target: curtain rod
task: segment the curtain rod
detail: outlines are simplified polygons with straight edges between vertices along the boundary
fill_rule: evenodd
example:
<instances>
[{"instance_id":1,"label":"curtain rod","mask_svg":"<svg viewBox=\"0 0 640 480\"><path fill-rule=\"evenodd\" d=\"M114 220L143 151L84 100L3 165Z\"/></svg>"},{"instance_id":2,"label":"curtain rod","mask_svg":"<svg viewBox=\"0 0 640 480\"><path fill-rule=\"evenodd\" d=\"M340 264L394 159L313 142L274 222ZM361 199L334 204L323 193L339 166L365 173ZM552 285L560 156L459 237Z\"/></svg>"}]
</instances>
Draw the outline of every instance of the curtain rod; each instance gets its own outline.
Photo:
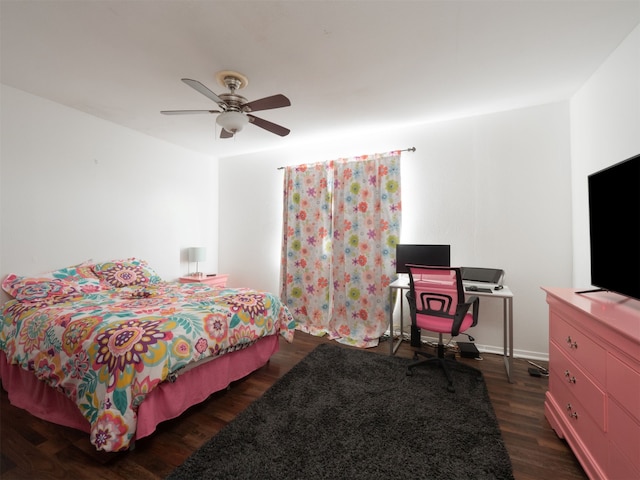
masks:
<instances>
[{"instance_id":1,"label":"curtain rod","mask_svg":"<svg viewBox=\"0 0 640 480\"><path fill-rule=\"evenodd\" d=\"M411 147L404 149L400 150L396 150L396 151L403 152L405 151L410 152L414 152L416 151L416 147ZM285 168L286 167L280 166L282 167L278 167L277 170L281 170Z\"/></svg>"}]
</instances>

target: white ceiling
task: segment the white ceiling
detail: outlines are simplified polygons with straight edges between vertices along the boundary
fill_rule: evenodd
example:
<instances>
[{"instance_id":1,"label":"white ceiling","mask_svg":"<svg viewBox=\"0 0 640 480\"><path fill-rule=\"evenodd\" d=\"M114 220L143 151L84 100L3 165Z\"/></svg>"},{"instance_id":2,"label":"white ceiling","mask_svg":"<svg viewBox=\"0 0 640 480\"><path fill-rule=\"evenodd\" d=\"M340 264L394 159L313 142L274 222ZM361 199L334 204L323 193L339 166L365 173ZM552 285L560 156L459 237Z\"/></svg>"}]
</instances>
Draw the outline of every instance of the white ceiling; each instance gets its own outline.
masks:
<instances>
[{"instance_id":1,"label":"white ceiling","mask_svg":"<svg viewBox=\"0 0 640 480\"><path fill-rule=\"evenodd\" d=\"M2 83L184 147L222 158L320 137L325 139L355 131L426 122L563 100L575 92L640 21L640 0L432 1L192 1L0 0L1 78ZM217 108L213 102L180 81L183 76L201 81L217 94L226 92L214 79L219 70L235 70L249 77L249 86L238 92L250 101L278 93L288 96L293 106L255 113L260 117L292 129L289 136L281 138L250 124L233 139L219 139L214 115L164 116L159 110Z\"/></svg>"}]
</instances>

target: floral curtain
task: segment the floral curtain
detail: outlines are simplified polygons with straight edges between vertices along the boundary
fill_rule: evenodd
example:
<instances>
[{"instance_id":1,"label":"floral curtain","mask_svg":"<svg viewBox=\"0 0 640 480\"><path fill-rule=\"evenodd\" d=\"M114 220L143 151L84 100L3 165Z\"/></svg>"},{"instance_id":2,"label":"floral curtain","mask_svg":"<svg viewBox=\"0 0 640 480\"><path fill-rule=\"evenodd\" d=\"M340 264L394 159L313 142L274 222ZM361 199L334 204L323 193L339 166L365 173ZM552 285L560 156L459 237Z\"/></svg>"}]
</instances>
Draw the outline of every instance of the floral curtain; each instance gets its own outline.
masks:
<instances>
[{"instance_id":1,"label":"floral curtain","mask_svg":"<svg viewBox=\"0 0 640 480\"><path fill-rule=\"evenodd\" d=\"M291 310L300 330L316 335L328 335L339 342L361 347L377 346L379 337L386 331L391 307L387 288L395 274L395 247L399 240L401 222L400 151L331 161L322 163L287 167L285 172L282 259L281 274L281 296Z\"/></svg>"}]
</instances>

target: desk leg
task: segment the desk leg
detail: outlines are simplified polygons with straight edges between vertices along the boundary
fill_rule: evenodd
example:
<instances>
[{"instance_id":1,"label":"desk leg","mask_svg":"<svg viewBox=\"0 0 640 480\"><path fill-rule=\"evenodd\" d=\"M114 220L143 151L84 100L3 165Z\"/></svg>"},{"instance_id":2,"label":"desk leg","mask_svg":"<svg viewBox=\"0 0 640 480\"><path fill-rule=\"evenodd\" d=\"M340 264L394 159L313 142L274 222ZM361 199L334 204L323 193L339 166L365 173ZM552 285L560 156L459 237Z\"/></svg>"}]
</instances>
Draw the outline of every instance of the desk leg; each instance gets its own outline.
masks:
<instances>
[{"instance_id":1,"label":"desk leg","mask_svg":"<svg viewBox=\"0 0 640 480\"><path fill-rule=\"evenodd\" d=\"M403 301L402 290L399 291L400 301L400 332L398 341L395 347L394 348L394 353L396 352L403 340L404 331L403 322L404 317L403 308L404 303Z\"/></svg>"},{"instance_id":2,"label":"desk leg","mask_svg":"<svg viewBox=\"0 0 640 480\"><path fill-rule=\"evenodd\" d=\"M389 303L390 307L389 322L389 335L390 355L394 355L394 348L393 325L393 315L394 311L393 296L393 288L389 288Z\"/></svg>"},{"instance_id":3,"label":"desk leg","mask_svg":"<svg viewBox=\"0 0 640 480\"><path fill-rule=\"evenodd\" d=\"M504 298L503 301L503 350L505 366L508 382L512 383L513 352L513 307L512 298Z\"/></svg>"},{"instance_id":4,"label":"desk leg","mask_svg":"<svg viewBox=\"0 0 640 480\"><path fill-rule=\"evenodd\" d=\"M393 307L396 307L393 303L393 288L389 288L389 355L393 355Z\"/></svg>"},{"instance_id":5,"label":"desk leg","mask_svg":"<svg viewBox=\"0 0 640 480\"><path fill-rule=\"evenodd\" d=\"M389 292L390 311L389 326L389 332L390 354L392 356L394 355L402 342L403 320L403 310L402 293L402 289L399 290L400 294L400 334L397 342L394 342L393 327L393 314L394 310L393 297L393 293L394 289L390 287Z\"/></svg>"}]
</instances>

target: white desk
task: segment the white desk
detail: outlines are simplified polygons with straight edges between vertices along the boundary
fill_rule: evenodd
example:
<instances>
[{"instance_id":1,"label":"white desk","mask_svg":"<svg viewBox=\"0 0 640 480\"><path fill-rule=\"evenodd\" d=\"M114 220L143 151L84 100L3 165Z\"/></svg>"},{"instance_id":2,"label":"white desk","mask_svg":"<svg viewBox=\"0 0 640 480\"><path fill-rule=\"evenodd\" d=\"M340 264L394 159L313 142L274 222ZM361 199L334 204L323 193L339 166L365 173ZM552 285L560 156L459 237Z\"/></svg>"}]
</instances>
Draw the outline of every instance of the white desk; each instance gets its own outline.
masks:
<instances>
[{"instance_id":1,"label":"white desk","mask_svg":"<svg viewBox=\"0 0 640 480\"><path fill-rule=\"evenodd\" d=\"M494 290L495 285L479 283L463 282L466 287L473 285L483 288L490 288L492 292L466 291L466 295L475 295L479 297L501 299L503 300L503 349L505 366L508 382L512 382L511 378L513 354L513 294L510 289L506 286L499 290ZM389 285L389 292L390 304L393 305L393 294L394 290L398 291L401 298L400 305L400 335L397 342L394 342L393 331L393 308L391 308L389 322L389 329L390 355L394 355L403 340L403 323L404 315L403 311L404 299L404 291L409 289L409 280L405 277L401 277Z\"/></svg>"}]
</instances>

